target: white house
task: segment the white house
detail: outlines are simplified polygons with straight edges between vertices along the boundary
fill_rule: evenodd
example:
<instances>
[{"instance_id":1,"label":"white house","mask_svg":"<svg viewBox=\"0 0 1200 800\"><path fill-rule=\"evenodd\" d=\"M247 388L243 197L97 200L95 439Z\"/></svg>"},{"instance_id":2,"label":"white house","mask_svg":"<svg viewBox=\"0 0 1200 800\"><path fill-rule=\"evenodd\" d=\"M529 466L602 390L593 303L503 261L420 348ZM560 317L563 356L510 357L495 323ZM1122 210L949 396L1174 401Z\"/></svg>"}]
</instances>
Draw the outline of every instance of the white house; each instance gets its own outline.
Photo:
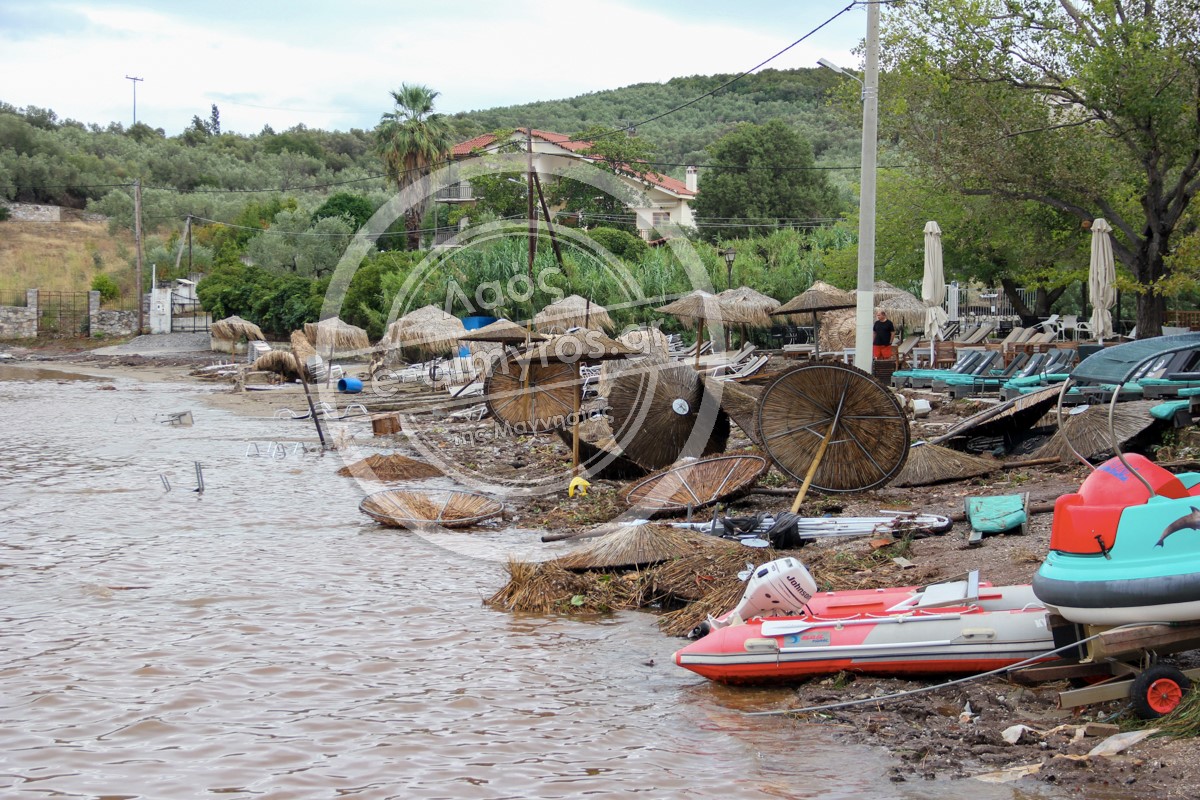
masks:
<instances>
[{"instance_id":1,"label":"white house","mask_svg":"<svg viewBox=\"0 0 1200 800\"><path fill-rule=\"evenodd\" d=\"M621 181L636 192L641 199L628 207L636 215L636 226L642 238L653 239L671 235L660 227L668 223L681 227L694 227L695 221L689 203L697 195L697 172L695 167L687 167L686 182L652 171L639 176L632 171L617 173ZM600 159L583 155L581 151L591 148L592 142L576 141L567 135L541 130L520 128L511 134L510 143L522 152L527 152L527 145L532 142L534 171L542 175L555 174L566 159L593 164ZM494 134L486 133L455 145L450 153L455 162L471 158L485 149L493 150L498 140ZM465 180L447 187L436 194L435 199L442 202L472 202L474 198L469 182Z\"/></svg>"}]
</instances>

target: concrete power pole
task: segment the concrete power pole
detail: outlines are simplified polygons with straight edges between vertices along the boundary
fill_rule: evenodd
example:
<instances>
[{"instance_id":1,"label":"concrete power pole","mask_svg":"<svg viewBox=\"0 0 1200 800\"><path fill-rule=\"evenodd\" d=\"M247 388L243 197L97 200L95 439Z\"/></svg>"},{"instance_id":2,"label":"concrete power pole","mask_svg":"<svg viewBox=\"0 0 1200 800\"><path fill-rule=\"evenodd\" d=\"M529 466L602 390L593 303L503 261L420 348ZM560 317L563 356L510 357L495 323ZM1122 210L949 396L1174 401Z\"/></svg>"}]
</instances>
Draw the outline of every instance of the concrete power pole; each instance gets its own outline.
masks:
<instances>
[{"instance_id":1,"label":"concrete power pole","mask_svg":"<svg viewBox=\"0 0 1200 800\"><path fill-rule=\"evenodd\" d=\"M879 52L879 3L870 1L867 5L868 22L867 27L863 96L863 127L861 153L860 223L859 227L855 353L855 366L872 373L872 344L873 340L875 235Z\"/></svg>"},{"instance_id":2,"label":"concrete power pole","mask_svg":"<svg viewBox=\"0 0 1200 800\"><path fill-rule=\"evenodd\" d=\"M134 229L135 235L136 289L137 314L138 322L137 334L141 335L144 329L144 307L142 233L142 218L141 183L139 178L134 181Z\"/></svg>"},{"instance_id":3,"label":"concrete power pole","mask_svg":"<svg viewBox=\"0 0 1200 800\"><path fill-rule=\"evenodd\" d=\"M133 121L132 125L136 125L137 121L136 110L136 91L137 83L144 81L141 77L126 76L125 77L132 82L133 90Z\"/></svg>"}]
</instances>

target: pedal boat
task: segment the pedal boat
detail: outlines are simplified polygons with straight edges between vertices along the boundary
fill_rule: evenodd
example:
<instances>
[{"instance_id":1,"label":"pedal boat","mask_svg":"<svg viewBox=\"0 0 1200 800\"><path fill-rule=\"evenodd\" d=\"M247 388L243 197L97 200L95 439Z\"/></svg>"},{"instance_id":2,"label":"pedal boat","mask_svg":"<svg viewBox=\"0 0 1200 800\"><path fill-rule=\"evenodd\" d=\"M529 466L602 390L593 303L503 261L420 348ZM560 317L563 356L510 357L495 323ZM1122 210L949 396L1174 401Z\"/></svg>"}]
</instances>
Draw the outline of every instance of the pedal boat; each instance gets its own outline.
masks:
<instances>
[{"instance_id":1,"label":"pedal boat","mask_svg":"<svg viewBox=\"0 0 1200 800\"><path fill-rule=\"evenodd\" d=\"M1054 648L1044 606L1037 601L1028 585L995 587L979 583L977 572L967 580L917 587L813 593L800 613L778 616L752 616L743 622L739 611L755 591L752 581L740 606L706 634L674 654L676 664L717 682L737 684L792 682L843 671L877 675L902 676L976 674L1036 658Z\"/></svg>"}]
</instances>

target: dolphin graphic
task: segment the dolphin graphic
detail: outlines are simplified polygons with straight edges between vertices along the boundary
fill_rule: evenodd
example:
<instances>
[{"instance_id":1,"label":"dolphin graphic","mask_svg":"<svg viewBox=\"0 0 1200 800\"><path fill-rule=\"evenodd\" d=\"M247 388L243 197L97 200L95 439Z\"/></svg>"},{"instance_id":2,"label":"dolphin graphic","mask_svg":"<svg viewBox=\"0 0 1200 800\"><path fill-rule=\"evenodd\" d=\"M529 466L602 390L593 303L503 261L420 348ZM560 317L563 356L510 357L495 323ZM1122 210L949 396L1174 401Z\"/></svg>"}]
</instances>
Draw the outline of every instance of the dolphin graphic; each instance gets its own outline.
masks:
<instances>
[{"instance_id":1,"label":"dolphin graphic","mask_svg":"<svg viewBox=\"0 0 1200 800\"><path fill-rule=\"evenodd\" d=\"M1190 513L1179 518L1170 523L1164 530L1155 547L1161 547L1168 536L1178 531L1187 529L1200 530L1200 510L1193 506Z\"/></svg>"}]
</instances>

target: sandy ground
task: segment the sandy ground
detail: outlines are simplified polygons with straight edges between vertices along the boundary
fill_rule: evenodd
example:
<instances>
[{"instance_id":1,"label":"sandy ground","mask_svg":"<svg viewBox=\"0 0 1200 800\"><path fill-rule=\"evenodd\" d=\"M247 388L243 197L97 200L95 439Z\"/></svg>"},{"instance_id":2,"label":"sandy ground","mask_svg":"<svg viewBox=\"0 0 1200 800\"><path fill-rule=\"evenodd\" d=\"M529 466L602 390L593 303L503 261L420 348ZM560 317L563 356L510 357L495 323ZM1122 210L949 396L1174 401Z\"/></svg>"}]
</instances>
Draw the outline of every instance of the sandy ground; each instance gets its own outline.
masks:
<instances>
[{"instance_id":1,"label":"sandy ground","mask_svg":"<svg viewBox=\"0 0 1200 800\"><path fill-rule=\"evenodd\" d=\"M897 757L892 779L897 782L973 777L1014 768L1020 780L1065 786L1088 797L1200 797L1200 759L1195 759L1193 741L1152 737L1113 757L1080 758L1103 739L1098 736L1077 737L1076 731L1087 722L1114 721L1126 729L1147 727L1128 713L1125 701L1094 705L1070 712L1056 708L1057 694L1068 687L1063 681L1026 687L1004 678L989 678L908 698L803 716L806 721L827 725L848 741L885 745ZM966 545L967 526L959 522L949 534L912 540L904 554L907 566L892 561L871 568L879 585L906 585L960 577L971 569L980 569L983 579L996 584L1029 583L1047 549L1051 515L1033 514L1027 534L988 536L979 546ZM964 497L1029 492L1031 504L1048 501L1077 488L1087 471L1082 466L1058 465L1003 471L984 478L917 489L887 487L871 492L814 498L805 508L864 517L887 507L950 515L962 512ZM190 373L228 358L191 342L176 348L164 347L151 351L126 344L94 353L69 347L0 348L13 358L2 363L61 368L97 375L119 375L147 381L205 380ZM521 527L586 527L615 513L620 483L594 480L592 513L563 513L562 500L513 501ZM842 675L797 686L792 709L925 687L930 683ZM203 397L211 405L254 416L271 416L279 407L304 408L304 394L298 385L264 391L235 391L230 381L204 381L214 389ZM459 457L494 462L498 474L564 464L570 453L553 437L527 439L523 450L496 460L494 449L482 446L477 454L466 450ZM941 429L971 408L963 404L940 404L927 422L914 424L913 438ZM751 494L728 509L732 516L785 508L788 501L779 495ZM865 539L815 545L841 548L851 559L870 550ZM1016 745L1005 742L1000 733L1018 723L1048 734L1028 733ZM795 485L772 471L763 482L781 488ZM751 443L735 428L728 449L748 447ZM1196 652L1182 656L1183 666L1195 666Z\"/></svg>"}]
</instances>

